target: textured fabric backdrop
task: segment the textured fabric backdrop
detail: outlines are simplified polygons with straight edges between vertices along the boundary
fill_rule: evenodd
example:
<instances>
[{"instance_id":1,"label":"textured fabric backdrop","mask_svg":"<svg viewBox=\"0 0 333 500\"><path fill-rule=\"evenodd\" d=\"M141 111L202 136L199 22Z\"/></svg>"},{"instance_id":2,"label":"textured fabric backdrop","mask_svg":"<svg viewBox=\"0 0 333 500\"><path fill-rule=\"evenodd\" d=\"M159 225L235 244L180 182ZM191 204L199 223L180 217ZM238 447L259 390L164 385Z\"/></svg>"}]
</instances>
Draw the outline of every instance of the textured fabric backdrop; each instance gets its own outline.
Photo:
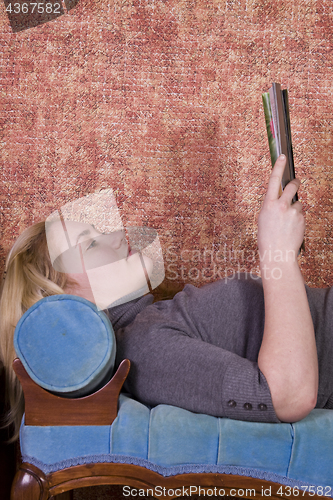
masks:
<instances>
[{"instance_id":1,"label":"textured fabric backdrop","mask_svg":"<svg viewBox=\"0 0 333 500\"><path fill-rule=\"evenodd\" d=\"M302 266L307 282L318 286L331 283L331 158L332 96L331 81L332 18L333 10L331 1L282 2L268 1L163 2L159 1L88 1L80 1L75 9L51 22L16 33L12 32L2 4L1 113L2 148L1 197L2 255L6 252L16 235L29 224L44 218L59 205L104 187L113 187L126 224L146 224L158 229L165 253L166 271L165 287L189 282L200 284L229 273L229 269L258 270L258 256L256 250L256 220L267 182L270 166L261 95L275 80L289 88L296 171L303 181L300 193L307 219L306 252L302 258Z\"/></svg>"},{"instance_id":2,"label":"textured fabric backdrop","mask_svg":"<svg viewBox=\"0 0 333 500\"><path fill-rule=\"evenodd\" d=\"M147 225L158 229L163 247L167 276L160 291L174 291L186 282L199 285L238 270L259 271L256 241L256 221L268 180L270 163L261 96L275 80L289 89L296 172L303 182L299 193L306 215L306 252L300 259L306 282L317 287L333 283L331 248L332 110L332 31L333 9L331 0L284 1L264 0L167 1L123 0L81 0L76 7L51 22L13 33L2 2L1 9L1 200L1 263L16 235L30 224L43 219L60 205L101 188L113 187L126 225Z\"/></svg>"},{"instance_id":3,"label":"textured fabric backdrop","mask_svg":"<svg viewBox=\"0 0 333 500\"><path fill-rule=\"evenodd\" d=\"M306 251L300 260L307 284L318 286L333 285L331 224L333 147L332 140L332 42L333 7L331 0L214 0L210 1L112 0L81 0L75 8L54 20L29 29L13 32L6 11L6 2L0 4L1 151L2 159L0 189L1 223L1 268L6 254L17 235L30 224L46 218L53 210L69 201L102 188L114 187L125 225L147 225L159 230L166 266L166 278L158 293L164 296L182 287L185 282L199 285L238 270L259 272L256 240L256 221L270 173L270 163L261 96L275 80L289 89L296 173L303 179L299 195L306 214Z\"/></svg>"}]
</instances>

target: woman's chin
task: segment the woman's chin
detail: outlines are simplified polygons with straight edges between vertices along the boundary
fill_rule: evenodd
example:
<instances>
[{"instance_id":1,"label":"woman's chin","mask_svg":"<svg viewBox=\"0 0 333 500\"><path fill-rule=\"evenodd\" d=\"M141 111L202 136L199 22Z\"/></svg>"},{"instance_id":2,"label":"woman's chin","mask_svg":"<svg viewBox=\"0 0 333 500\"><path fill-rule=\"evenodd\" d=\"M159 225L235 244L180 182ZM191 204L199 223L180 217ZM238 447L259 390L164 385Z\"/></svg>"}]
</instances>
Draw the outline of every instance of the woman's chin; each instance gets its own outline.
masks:
<instances>
[{"instance_id":1,"label":"woman's chin","mask_svg":"<svg viewBox=\"0 0 333 500\"><path fill-rule=\"evenodd\" d=\"M153 261L149 258L145 256L141 257L140 253L135 253L125 259L97 268L89 270L87 272L91 288L96 304L99 308L104 309L113 303L127 296L131 297L137 291L142 290L141 296L149 291L147 283L146 275L150 276L153 270Z\"/></svg>"}]
</instances>

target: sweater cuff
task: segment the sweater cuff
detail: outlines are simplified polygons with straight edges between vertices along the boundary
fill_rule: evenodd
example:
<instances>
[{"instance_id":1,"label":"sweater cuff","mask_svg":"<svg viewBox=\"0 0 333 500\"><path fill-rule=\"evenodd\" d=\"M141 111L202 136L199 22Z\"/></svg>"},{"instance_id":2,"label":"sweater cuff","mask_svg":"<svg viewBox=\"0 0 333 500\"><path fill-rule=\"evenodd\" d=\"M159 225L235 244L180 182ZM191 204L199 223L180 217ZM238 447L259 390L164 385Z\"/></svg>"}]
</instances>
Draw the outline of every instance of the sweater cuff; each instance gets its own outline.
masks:
<instances>
[{"instance_id":1,"label":"sweater cuff","mask_svg":"<svg viewBox=\"0 0 333 500\"><path fill-rule=\"evenodd\" d=\"M273 405L269 387L265 377L255 362L242 358L238 358L237 363L232 361L229 365L224 376L222 391L222 403L225 417L233 419L248 421L279 423L281 422L276 415Z\"/></svg>"}]
</instances>

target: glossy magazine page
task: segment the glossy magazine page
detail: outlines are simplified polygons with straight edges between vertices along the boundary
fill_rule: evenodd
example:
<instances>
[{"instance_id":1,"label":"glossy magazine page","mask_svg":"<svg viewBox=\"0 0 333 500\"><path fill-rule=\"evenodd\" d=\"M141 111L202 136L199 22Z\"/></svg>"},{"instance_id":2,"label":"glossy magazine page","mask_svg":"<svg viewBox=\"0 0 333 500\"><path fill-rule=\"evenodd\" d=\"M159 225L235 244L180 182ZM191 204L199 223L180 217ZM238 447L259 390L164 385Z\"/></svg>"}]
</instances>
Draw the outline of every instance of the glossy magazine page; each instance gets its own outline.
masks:
<instances>
[{"instance_id":1,"label":"glossy magazine page","mask_svg":"<svg viewBox=\"0 0 333 500\"><path fill-rule=\"evenodd\" d=\"M269 92L267 92L262 94L263 105L265 117L267 134L268 140L271 159L272 167L273 167L278 157L278 150L277 145L274 128L272 111L271 107L270 98Z\"/></svg>"}]
</instances>

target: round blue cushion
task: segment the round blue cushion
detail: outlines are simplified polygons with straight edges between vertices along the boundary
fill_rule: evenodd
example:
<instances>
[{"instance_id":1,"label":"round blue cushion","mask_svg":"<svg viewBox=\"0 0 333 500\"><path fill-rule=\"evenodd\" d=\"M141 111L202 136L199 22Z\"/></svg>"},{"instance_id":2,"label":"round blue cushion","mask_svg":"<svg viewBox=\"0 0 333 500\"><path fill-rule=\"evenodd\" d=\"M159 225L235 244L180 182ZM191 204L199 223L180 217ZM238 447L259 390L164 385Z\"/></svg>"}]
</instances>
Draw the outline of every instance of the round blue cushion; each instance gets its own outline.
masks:
<instances>
[{"instance_id":1,"label":"round blue cushion","mask_svg":"<svg viewBox=\"0 0 333 500\"><path fill-rule=\"evenodd\" d=\"M103 312L99 311L95 305L87 300L77 296L64 294L47 297L42 299L33 305L22 317L16 327L14 337L14 346L17 354L31 378L39 385L48 390L69 397L81 397L92 392L106 383L112 377L116 352L116 341L112 326L109 320Z\"/></svg>"}]
</instances>

